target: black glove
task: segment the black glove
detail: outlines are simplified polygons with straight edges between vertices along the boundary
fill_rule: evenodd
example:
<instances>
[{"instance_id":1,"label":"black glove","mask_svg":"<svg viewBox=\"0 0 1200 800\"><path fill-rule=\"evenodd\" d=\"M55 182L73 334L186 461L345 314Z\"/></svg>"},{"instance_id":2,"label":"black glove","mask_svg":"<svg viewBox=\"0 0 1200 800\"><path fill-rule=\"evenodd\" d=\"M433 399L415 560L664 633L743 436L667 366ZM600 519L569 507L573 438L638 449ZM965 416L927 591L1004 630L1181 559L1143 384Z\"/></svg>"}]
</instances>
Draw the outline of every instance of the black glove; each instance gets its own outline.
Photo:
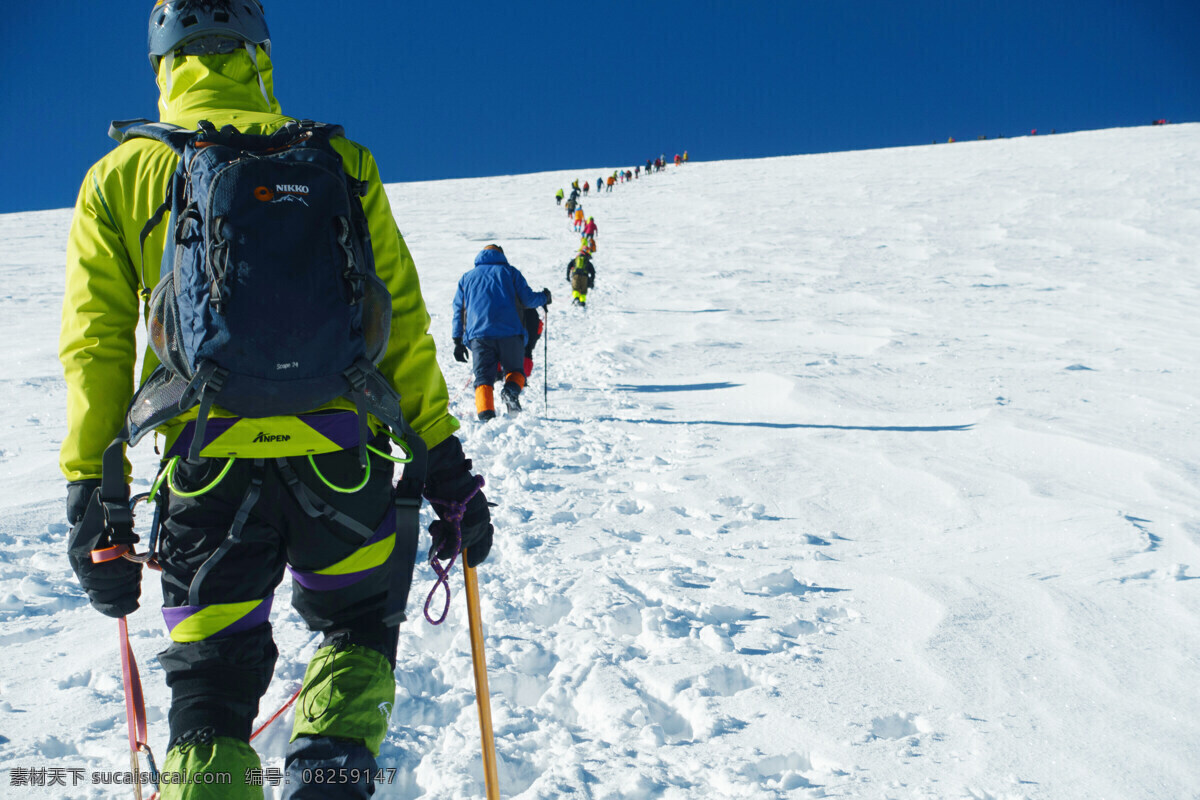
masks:
<instances>
[{"instance_id":1,"label":"black glove","mask_svg":"<svg viewBox=\"0 0 1200 800\"><path fill-rule=\"evenodd\" d=\"M97 564L91 561L91 551L112 545L114 536L122 543L133 543L138 539L131 529L111 532L106 530L104 515L99 496L100 480L87 480L68 484L67 519L72 526L68 544L68 558L80 584L87 594L93 607L105 615L116 618L127 616L139 607L140 585L143 565L123 558Z\"/></svg>"},{"instance_id":2,"label":"black glove","mask_svg":"<svg viewBox=\"0 0 1200 800\"><path fill-rule=\"evenodd\" d=\"M463 344L462 339L455 339L454 357L456 361L466 363L469 359L469 350L467 346Z\"/></svg>"},{"instance_id":3,"label":"black glove","mask_svg":"<svg viewBox=\"0 0 1200 800\"><path fill-rule=\"evenodd\" d=\"M551 303L551 293L548 288L544 288L543 291L545 295L545 301L543 305L548 307Z\"/></svg>"},{"instance_id":4,"label":"black glove","mask_svg":"<svg viewBox=\"0 0 1200 800\"><path fill-rule=\"evenodd\" d=\"M473 568L485 561L490 551L493 539L494 529L490 522L490 513L486 498L482 491L477 491L468 503L461 524L461 549L467 552L467 565ZM449 559L455 554L456 539L452 521L438 519L431 523L429 528L432 540L432 552L442 561ZM445 508L433 503L434 511L441 516Z\"/></svg>"},{"instance_id":5,"label":"black glove","mask_svg":"<svg viewBox=\"0 0 1200 800\"><path fill-rule=\"evenodd\" d=\"M454 556L456 540L454 516L457 510L455 506L474 491L467 502L460 521L461 549L467 550L467 565L475 568L486 559L492 546L494 529L490 521L489 505L483 492L476 489L477 479L471 472L471 461L464 456L458 437L452 436L429 451L429 474L426 484L426 495L439 519L431 523L429 528L432 540L431 554L440 560L446 560Z\"/></svg>"},{"instance_id":6,"label":"black glove","mask_svg":"<svg viewBox=\"0 0 1200 800\"><path fill-rule=\"evenodd\" d=\"M68 524L74 526L84 517L87 507L95 490L100 488L101 480L93 479L68 483L66 508Z\"/></svg>"}]
</instances>

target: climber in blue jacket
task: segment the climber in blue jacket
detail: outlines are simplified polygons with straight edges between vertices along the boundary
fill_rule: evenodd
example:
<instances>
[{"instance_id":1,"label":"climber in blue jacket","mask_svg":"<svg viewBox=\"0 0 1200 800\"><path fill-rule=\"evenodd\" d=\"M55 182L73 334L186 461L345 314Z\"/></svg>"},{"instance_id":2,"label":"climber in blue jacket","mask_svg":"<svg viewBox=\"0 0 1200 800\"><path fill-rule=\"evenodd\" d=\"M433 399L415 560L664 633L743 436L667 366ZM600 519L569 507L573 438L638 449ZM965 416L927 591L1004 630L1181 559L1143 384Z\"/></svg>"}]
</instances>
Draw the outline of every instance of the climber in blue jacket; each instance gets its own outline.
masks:
<instances>
[{"instance_id":1,"label":"climber in blue jacket","mask_svg":"<svg viewBox=\"0 0 1200 800\"><path fill-rule=\"evenodd\" d=\"M452 333L455 345L454 356L457 361L466 363L469 353L473 363L477 417L483 422L495 418L493 387L497 376L495 364L500 363L505 381L501 396L509 413L520 412L519 395L525 384L524 355L527 333L524 323L524 309L550 305L551 290L533 291L520 271L508 263L501 247L491 243L476 256L473 268L460 277L453 303Z\"/></svg>"}]
</instances>

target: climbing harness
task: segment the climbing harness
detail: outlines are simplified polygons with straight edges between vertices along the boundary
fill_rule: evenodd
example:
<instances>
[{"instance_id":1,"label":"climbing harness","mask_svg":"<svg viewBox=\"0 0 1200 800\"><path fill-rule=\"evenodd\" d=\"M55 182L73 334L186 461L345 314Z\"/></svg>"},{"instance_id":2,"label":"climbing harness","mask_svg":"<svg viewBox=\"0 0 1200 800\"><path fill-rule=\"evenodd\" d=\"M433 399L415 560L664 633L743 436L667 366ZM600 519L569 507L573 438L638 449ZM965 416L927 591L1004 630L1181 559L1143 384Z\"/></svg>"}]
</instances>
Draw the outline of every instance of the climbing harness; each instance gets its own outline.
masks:
<instances>
[{"instance_id":1,"label":"climbing harness","mask_svg":"<svg viewBox=\"0 0 1200 800\"><path fill-rule=\"evenodd\" d=\"M111 520L128 523L130 532L138 503L155 506L146 552L137 553L133 542L120 542L92 551L91 560L97 564L123 558L159 571L161 567L156 558L161 504L169 492L184 498L199 497L215 489L230 472L235 460L230 457L213 479L197 489L187 490L179 486L175 478L181 456L174 456L166 462L153 481L150 491L131 497L126 514L105 504L106 524L112 526ZM118 634L130 749L131 777L135 800L143 800L143 777L148 777L156 790L146 800L157 800L159 772L148 739L144 695L135 656L129 640L127 617L118 619ZM366 449L394 463L414 466L400 480L396 493L397 529L419 527L420 488L423 484L427 460L425 445L416 438L411 443L385 428L386 435L402 450L401 455L393 455L368 444ZM196 594L200 584L213 565L240 539L241 530L261 492L265 459L253 459L255 469L245 496L236 514L227 537L197 572L189 589L189 603L198 605ZM342 524L360 537L365 530L368 538L373 533L354 520L334 510L301 484L284 457L275 461L303 509L314 518L326 518ZM370 460L365 461L363 481L352 487L342 487L333 483L321 472L310 454L308 461L314 473L323 484L336 492L351 493L362 490L371 474ZM302 691L298 687L277 711L250 735L251 741L264 731L295 703ZM143 753L149 763L150 772L144 775L140 768L140 757ZM455 529L461 541L461 533L456 521ZM407 474L413 469L421 474ZM461 520L461 508L456 519Z\"/></svg>"}]
</instances>

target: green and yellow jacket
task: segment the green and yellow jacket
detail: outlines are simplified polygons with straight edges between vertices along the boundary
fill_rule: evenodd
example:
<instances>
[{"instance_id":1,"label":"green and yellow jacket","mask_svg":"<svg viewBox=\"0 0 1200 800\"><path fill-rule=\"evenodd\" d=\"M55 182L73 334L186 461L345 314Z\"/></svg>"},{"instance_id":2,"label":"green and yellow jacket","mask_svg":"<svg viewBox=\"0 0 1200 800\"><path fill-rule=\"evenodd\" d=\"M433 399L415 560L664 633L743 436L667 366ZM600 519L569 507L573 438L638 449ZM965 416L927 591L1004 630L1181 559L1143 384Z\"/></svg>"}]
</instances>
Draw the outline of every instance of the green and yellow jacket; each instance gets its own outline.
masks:
<instances>
[{"instance_id":1,"label":"green and yellow jacket","mask_svg":"<svg viewBox=\"0 0 1200 800\"><path fill-rule=\"evenodd\" d=\"M167 146L151 140L135 139L120 145L89 169L79 193L68 240L65 291L59 350L68 390L68 428L60 452L60 466L68 482L101 477L101 453L121 429L134 389L138 317L145 314L144 302L157 283L168 225L159 224L140 247L141 230L163 201L178 158ZM429 329L430 322L413 260L398 229L371 152L346 138L331 141L342 157L345 171L370 186L362 202L368 219L376 269L392 294L393 310L388 351L379 368L401 395L405 419L431 448L458 429L458 421L448 412L448 394ZM269 133L289 122L274 98L272 65L268 54L259 47L256 61L243 49L227 55L191 56L162 61L158 75L160 120L193 129L205 119L220 127L228 123L247 133ZM247 437L238 454L271 457L331 449L292 437L285 446L297 451L253 450ZM159 428L169 447L195 413L194 409ZM142 380L159 364L156 355L147 347L143 353ZM326 406L330 409L353 409L351 402L338 400ZM230 415L215 407L213 417Z\"/></svg>"}]
</instances>

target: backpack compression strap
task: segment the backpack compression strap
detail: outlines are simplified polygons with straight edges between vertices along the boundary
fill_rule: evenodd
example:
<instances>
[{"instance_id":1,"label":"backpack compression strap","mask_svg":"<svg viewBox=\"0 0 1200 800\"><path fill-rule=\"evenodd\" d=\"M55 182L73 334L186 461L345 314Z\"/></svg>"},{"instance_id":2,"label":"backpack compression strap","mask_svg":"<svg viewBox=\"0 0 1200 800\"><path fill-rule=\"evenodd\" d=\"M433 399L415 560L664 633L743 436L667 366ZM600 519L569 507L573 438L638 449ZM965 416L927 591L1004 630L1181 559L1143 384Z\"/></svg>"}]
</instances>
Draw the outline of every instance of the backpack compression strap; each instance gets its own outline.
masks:
<instances>
[{"instance_id":1,"label":"backpack compression strap","mask_svg":"<svg viewBox=\"0 0 1200 800\"><path fill-rule=\"evenodd\" d=\"M229 372L218 366L215 362L206 360L201 363L178 404L179 409L189 408L195 405L199 406L193 439L189 451L188 460L198 460L204 443L207 424L214 400L223 387Z\"/></svg>"}]
</instances>

